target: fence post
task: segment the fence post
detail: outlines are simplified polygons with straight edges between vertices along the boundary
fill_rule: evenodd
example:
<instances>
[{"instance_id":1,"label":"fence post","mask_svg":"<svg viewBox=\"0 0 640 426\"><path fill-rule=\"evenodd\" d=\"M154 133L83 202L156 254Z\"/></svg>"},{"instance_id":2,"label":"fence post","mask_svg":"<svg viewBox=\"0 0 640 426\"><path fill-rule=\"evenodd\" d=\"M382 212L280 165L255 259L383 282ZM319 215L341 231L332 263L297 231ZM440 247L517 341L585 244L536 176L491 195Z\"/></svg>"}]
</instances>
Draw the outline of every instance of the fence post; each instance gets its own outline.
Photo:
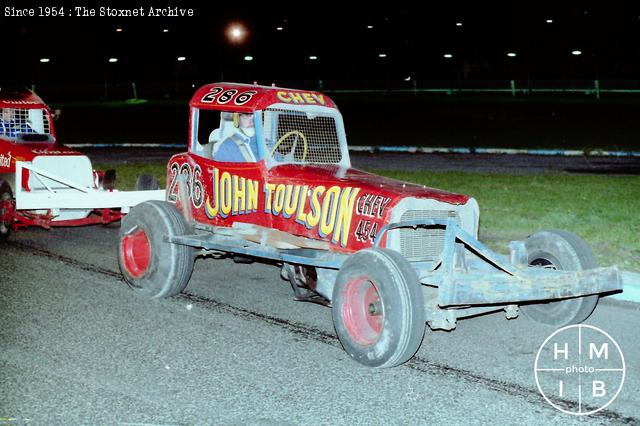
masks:
<instances>
[{"instance_id":1,"label":"fence post","mask_svg":"<svg viewBox=\"0 0 640 426\"><path fill-rule=\"evenodd\" d=\"M137 100L138 98L137 94L137 90L135 82L134 82L131 83L133 92L133 98Z\"/></svg>"},{"instance_id":2,"label":"fence post","mask_svg":"<svg viewBox=\"0 0 640 426\"><path fill-rule=\"evenodd\" d=\"M599 80L596 79L594 82L595 89L596 95L596 97L599 101L600 99L600 87Z\"/></svg>"},{"instance_id":3,"label":"fence post","mask_svg":"<svg viewBox=\"0 0 640 426\"><path fill-rule=\"evenodd\" d=\"M516 91L515 84L514 80L510 80L510 83L511 93L514 98L516 95Z\"/></svg>"},{"instance_id":4,"label":"fence post","mask_svg":"<svg viewBox=\"0 0 640 426\"><path fill-rule=\"evenodd\" d=\"M413 80L412 82L413 86L413 91L415 97L417 94L417 80Z\"/></svg>"}]
</instances>

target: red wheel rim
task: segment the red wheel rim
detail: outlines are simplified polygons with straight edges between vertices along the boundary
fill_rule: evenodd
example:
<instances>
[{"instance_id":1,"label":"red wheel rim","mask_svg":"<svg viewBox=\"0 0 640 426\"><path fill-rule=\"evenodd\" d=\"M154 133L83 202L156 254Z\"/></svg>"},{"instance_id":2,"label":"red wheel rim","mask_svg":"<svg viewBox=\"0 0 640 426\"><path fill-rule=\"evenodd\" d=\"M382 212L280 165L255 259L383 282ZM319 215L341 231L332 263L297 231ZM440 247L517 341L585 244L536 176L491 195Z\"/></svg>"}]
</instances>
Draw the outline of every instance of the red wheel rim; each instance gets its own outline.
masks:
<instances>
[{"instance_id":1,"label":"red wheel rim","mask_svg":"<svg viewBox=\"0 0 640 426\"><path fill-rule=\"evenodd\" d=\"M349 281L346 285L344 291L344 302L342 305L342 316L346 330L352 339L360 345L367 346L376 343L381 336L384 322L384 308L381 301L379 293L374 283L365 277L359 277Z\"/></svg>"},{"instance_id":2,"label":"red wheel rim","mask_svg":"<svg viewBox=\"0 0 640 426\"><path fill-rule=\"evenodd\" d=\"M132 277L137 278L141 277L147 270L150 264L151 252L150 244L146 232L139 230L131 234L125 236L122 240L121 248L124 265L127 271Z\"/></svg>"}]
</instances>

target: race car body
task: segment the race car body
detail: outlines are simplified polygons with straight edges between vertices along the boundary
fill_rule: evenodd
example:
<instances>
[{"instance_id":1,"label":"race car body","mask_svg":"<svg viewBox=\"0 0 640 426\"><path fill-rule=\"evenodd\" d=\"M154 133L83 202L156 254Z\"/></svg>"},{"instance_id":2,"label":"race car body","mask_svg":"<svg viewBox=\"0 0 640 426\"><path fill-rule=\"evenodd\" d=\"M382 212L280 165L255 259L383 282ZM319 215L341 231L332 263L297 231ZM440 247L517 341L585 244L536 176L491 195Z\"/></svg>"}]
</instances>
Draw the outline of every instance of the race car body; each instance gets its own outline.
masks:
<instances>
[{"instance_id":1,"label":"race car body","mask_svg":"<svg viewBox=\"0 0 640 426\"><path fill-rule=\"evenodd\" d=\"M112 189L113 176L94 171L90 159L86 156L59 143L57 139L51 109L36 95L31 91L9 92L0 91L0 240L5 240L11 230L29 226L72 226L117 221L132 206L144 200L164 199L163 191L153 191L120 193Z\"/></svg>"},{"instance_id":2,"label":"race car body","mask_svg":"<svg viewBox=\"0 0 640 426\"><path fill-rule=\"evenodd\" d=\"M168 170L168 200L179 202L177 179L183 173L189 187L190 201L193 218L198 224L227 227L244 227L251 224L314 240L326 242L327 249L340 252L353 252L372 246L378 229L390 221L417 219L438 219L453 218L469 233L476 235L479 215L477 203L470 197L377 176L351 168L341 116L332 100L320 93L237 85L211 85L200 89L192 101L190 152L176 155L170 160ZM218 133L229 137L239 130L233 123L233 115L244 112L253 113L258 152L254 161L227 162L216 160L216 145L224 142L221 138L210 140L210 135Z\"/></svg>"},{"instance_id":3,"label":"race car body","mask_svg":"<svg viewBox=\"0 0 640 426\"><path fill-rule=\"evenodd\" d=\"M593 255L583 239L564 231L544 231L511 243L509 257L495 253L478 241L479 206L472 197L381 177L352 168L342 118L332 99L319 92L218 82L198 88L190 103L188 151L171 157L167 169L167 203L146 202L135 207L123 221L118 252L121 270L133 289L147 297L169 297L182 291L189 281L195 255L230 256L240 262L262 259L282 265L282 277L290 281L296 298L332 306L335 329L346 351L359 362L376 367L393 367L411 358L421 343L426 321L432 329L454 329L457 319L504 309L508 318L515 318L521 308L532 319L557 325L584 321L595 308L600 293L620 291L623 281L617 267L597 268Z\"/></svg>"}]
</instances>

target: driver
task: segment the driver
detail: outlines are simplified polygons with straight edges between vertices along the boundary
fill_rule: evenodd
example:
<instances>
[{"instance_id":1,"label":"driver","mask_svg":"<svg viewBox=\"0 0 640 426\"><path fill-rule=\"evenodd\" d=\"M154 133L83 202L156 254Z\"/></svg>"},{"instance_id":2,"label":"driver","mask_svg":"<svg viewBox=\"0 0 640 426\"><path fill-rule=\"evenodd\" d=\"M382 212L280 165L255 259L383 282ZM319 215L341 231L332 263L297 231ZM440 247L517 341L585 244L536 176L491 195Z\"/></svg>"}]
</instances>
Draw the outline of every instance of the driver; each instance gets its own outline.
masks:
<instances>
[{"instance_id":1,"label":"driver","mask_svg":"<svg viewBox=\"0 0 640 426\"><path fill-rule=\"evenodd\" d=\"M0 133L8 137L12 138L16 138L18 134L23 133L33 133L35 132L24 119L16 118L16 110L12 108L0 108L2 110L0 120Z\"/></svg>"},{"instance_id":2,"label":"driver","mask_svg":"<svg viewBox=\"0 0 640 426\"><path fill-rule=\"evenodd\" d=\"M233 134L224 140L216 150L213 158L218 161L233 162L256 162L258 157L257 143L255 134L254 117L252 113L234 113L234 126L238 129Z\"/></svg>"}]
</instances>

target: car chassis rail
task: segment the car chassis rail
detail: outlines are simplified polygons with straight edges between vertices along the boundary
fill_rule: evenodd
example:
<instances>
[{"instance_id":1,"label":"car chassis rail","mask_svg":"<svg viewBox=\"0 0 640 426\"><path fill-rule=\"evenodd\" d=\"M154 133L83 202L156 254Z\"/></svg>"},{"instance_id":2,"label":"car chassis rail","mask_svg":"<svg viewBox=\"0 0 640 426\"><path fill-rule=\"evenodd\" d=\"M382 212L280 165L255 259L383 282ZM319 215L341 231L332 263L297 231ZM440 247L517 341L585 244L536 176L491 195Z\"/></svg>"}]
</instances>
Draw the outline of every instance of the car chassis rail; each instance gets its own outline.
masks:
<instances>
[{"instance_id":1,"label":"car chassis rail","mask_svg":"<svg viewBox=\"0 0 640 426\"><path fill-rule=\"evenodd\" d=\"M380 243L382 234L394 229L410 227L445 227L444 246L438 262L427 264L416 262L417 270L421 283L438 287L438 306L443 307L452 306L498 304L568 298L611 292L622 290L622 275L616 266L577 271L564 271L528 266L526 249L523 241L511 241L510 246L510 254L509 259L494 252L458 226L454 220L429 220L397 222L384 226L376 239L376 247Z\"/></svg>"},{"instance_id":2,"label":"car chassis rail","mask_svg":"<svg viewBox=\"0 0 640 426\"><path fill-rule=\"evenodd\" d=\"M513 305L526 302L568 298L612 292L622 290L622 275L616 266L577 271L560 271L528 266L526 249L523 241L511 241L509 258L494 252L458 226L454 220L422 220L397 222L383 226L374 241L377 248L387 232L402 228L435 227L445 228L444 246L437 262L411 262L422 284L437 288L437 307L459 310L457 317L504 309L504 306L486 306L491 305ZM221 252L227 252L284 262L338 270L349 255L313 249L279 249L233 236L217 234L214 230L206 233L167 237L165 241ZM475 309L474 305L484 305Z\"/></svg>"},{"instance_id":3,"label":"car chassis rail","mask_svg":"<svg viewBox=\"0 0 640 426\"><path fill-rule=\"evenodd\" d=\"M15 197L17 210L58 209L97 209L120 208L123 213L127 213L131 207L143 201L154 199L159 200L165 200L165 190L139 191L108 191L85 187L75 182L37 167L27 162L17 161L16 165L15 180ZM23 169L29 170L44 187L44 189L25 191L22 184L23 174ZM44 182L43 177L62 184L63 188L52 188Z\"/></svg>"}]
</instances>

